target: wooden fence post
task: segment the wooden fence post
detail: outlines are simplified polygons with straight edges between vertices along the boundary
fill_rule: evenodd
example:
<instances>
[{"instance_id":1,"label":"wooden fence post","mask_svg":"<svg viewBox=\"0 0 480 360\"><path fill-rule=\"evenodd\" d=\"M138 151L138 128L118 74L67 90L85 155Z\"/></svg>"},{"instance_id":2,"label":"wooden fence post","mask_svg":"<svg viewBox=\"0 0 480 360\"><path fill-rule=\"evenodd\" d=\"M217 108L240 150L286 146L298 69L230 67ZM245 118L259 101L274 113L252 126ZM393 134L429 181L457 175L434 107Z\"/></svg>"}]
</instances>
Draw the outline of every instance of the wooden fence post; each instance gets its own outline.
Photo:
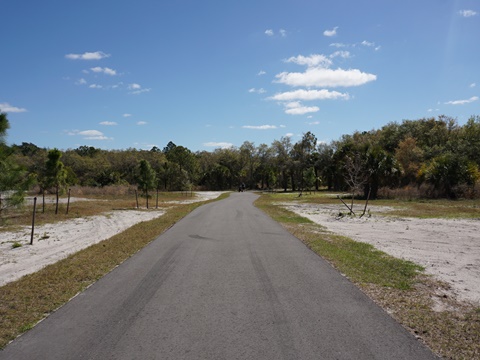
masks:
<instances>
[{"instance_id":1,"label":"wooden fence post","mask_svg":"<svg viewBox=\"0 0 480 360\"><path fill-rule=\"evenodd\" d=\"M69 207L70 199L71 189L69 189L68 191L68 195L67 206L66 213L68 216L69 211Z\"/></svg>"},{"instance_id":2,"label":"wooden fence post","mask_svg":"<svg viewBox=\"0 0 480 360\"><path fill-rule=\"evenodd\" d=\"M33 213L32 218L32 225L31 236L30 245L33 245L34 229L35 225L35 221L36 207L37 197L34 197Z\"/></svg>"}]
</instances>

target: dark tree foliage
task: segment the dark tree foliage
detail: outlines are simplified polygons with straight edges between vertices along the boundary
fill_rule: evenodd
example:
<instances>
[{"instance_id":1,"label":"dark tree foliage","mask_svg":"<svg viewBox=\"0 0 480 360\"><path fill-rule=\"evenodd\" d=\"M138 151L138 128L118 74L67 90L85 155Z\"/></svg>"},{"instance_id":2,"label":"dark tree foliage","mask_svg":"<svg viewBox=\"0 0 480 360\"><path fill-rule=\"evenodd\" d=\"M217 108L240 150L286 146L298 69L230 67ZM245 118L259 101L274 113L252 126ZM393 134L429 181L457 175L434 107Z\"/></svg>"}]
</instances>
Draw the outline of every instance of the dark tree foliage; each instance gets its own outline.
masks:
<instances>
[{"instance_id":1,"label":"dark tree foliage","mask_svg":"<svg viewBox=\"0 0 480 360\"><path fill-rule=\"evenodd\" d=\"M326 188L340 192L349 190L352 186L348 171L352 172L352 159L355 159L355 171L364 176L363 192L356 192L375 199L382 188L417 187L429 196L442 197L478 196L476 184L480 178L480 117L474 115L462 126L455 119L446 116L388 123L379 129L367 131L355 131L329 143L319 142L313 132L306 132L296 143L289 137L284 137L268 145L245 141L240 147L220 148L210 152L204 151L194 153L186 147L170 142L161 150L156 145L149 150L126 149L122 150L103 150L88 145L60 152L70 181L89 186L102 186L124 184L138 184L138 164L142 161L148 162L155 173L155 187L159 190L181 190L192 187L207 190L233 190L243 183L250 189L275 189L298 191ZM8 153L12 162L25 168L39 177L43 176L39 165L46 162L47 150L38 148L35 144L25 143L8 147L4 140L9 125L4 113L0 117L0 138L3 157Z\"/></svg>"}]
</instances>

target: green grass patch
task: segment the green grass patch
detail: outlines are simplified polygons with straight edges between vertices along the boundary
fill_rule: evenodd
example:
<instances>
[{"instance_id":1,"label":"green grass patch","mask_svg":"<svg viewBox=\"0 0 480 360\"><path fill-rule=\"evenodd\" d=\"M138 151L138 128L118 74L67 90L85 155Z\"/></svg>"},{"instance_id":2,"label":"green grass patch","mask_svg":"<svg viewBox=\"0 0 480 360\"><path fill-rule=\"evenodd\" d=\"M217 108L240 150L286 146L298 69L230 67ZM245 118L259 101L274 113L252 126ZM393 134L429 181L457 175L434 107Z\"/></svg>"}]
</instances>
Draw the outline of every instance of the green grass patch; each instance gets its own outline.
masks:
<instances>
[{"instance_id":1,"label":"green grass patch","mask_svg":"<svg viewBox=\"0 0 480 360\"><path fill-rule=\"evenodd\" d=\"M329 241L320 238L314 239L307 244L313 250L335 264L339 271L345 274L354 281L360 283L372 283L377 285L405 290L411 289L418 273L424 270L424 268L411 262L392 257L383 252L376 249L371 244L356 242L344 237L329 235Z\"/></svg>"}]
</instances>

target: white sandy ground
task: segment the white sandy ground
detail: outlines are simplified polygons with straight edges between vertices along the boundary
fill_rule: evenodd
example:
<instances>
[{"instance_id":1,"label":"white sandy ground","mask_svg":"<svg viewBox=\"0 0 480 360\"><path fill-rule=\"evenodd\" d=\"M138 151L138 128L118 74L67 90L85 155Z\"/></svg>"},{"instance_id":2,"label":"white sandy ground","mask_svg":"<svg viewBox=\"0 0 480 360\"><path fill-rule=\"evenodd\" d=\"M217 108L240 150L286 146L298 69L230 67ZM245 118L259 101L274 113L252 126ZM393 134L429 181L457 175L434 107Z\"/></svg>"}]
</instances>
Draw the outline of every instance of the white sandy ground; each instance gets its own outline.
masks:
<instances>
[{"instance_id":1,"label":"white sandy ground","mask_svg":"<svg viewBox=\"0 0 480 360\"><path fill-rule=\"evenodd\" d=\"M322 206L310 204L282 204L288 209L325 227L331 232L348 237L354 240L371 244L376 248L398 258L409 260L426 268L426 272L447 283L452 287L452 292L457 299L475 304L480 304L480 220L454 219L426 219L390 217L375 215L376 212L389 210L371 207L371 216L358 217L338 217L339 211L346 212L346 208L342 205ZM358 209L359 214L364 210Z\"/></svg>"},{"instance_id":2,"label":"white sandy ground","mask_svg":"<svg viewBox=\"0 0 480 360\"><path fill-rule=\"evenodd\" d=\"M117 210L96 216L74 219L54 224L47 224L35 228L33 245L30 245L31 233L31 227L27 226L16 232L0 232L0 286L18 279L27 274L35 272L48 265L56 262L91 245L109 238L140 222L150 220L162 216L166 210L157 209L147 211L133 210ZM195 196L185 201L190 202L204 201L218 197L222 192L197 192ZM14 249L12 246L15 241L23 245ZM78 201L88 199L73 199Z\"/></svg>"}]
</instances>

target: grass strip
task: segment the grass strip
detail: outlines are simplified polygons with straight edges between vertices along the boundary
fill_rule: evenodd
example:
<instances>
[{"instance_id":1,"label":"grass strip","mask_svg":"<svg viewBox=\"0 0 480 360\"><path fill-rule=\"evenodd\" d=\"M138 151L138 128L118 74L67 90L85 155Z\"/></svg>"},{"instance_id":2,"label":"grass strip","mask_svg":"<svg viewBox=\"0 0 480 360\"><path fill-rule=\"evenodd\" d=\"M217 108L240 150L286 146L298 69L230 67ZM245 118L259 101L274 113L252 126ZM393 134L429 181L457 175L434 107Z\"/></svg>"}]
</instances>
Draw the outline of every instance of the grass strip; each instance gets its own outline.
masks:
<instances>
[{"instance_id":1,"label":"grass strip","mask_svg":"<svg viewBox=\"0 0 480 360\"><path fill-rule=\"evenodd\" d=\"M315 252L324 258L359 287L374 301L382 307L401 324L419 338L436 353L447 359L480 359L480 308L456 300L445 295L439 296L439 290L446 290L449 286L426 275L421 267L411 262L395 258L367 244L356 242L348 238L330 233L325 228L282 207L280 203L288 201L286 197L269 194L264 194L254 203ZM298 200L291 197L290 201Z\"/></svg>"},{"instance_id":2,"label":"grass strip","mask_svg":"<svg viewBox=\"0 0 480 360\"><path fill-rule=\"evenodd\" d=\"M67 302L73 297L137 252L197 207L211 201L219 200L228 196L228 194L222 194L218 199L203 202L171 206L164 215L156 219L139 223L120 233L108 239L84 249L42 269L35 273L27 275L18 280L0 287L0 349L4 347L12 340L20 334L30 329L41 320Z\"/></svg>"}]
</instances>

